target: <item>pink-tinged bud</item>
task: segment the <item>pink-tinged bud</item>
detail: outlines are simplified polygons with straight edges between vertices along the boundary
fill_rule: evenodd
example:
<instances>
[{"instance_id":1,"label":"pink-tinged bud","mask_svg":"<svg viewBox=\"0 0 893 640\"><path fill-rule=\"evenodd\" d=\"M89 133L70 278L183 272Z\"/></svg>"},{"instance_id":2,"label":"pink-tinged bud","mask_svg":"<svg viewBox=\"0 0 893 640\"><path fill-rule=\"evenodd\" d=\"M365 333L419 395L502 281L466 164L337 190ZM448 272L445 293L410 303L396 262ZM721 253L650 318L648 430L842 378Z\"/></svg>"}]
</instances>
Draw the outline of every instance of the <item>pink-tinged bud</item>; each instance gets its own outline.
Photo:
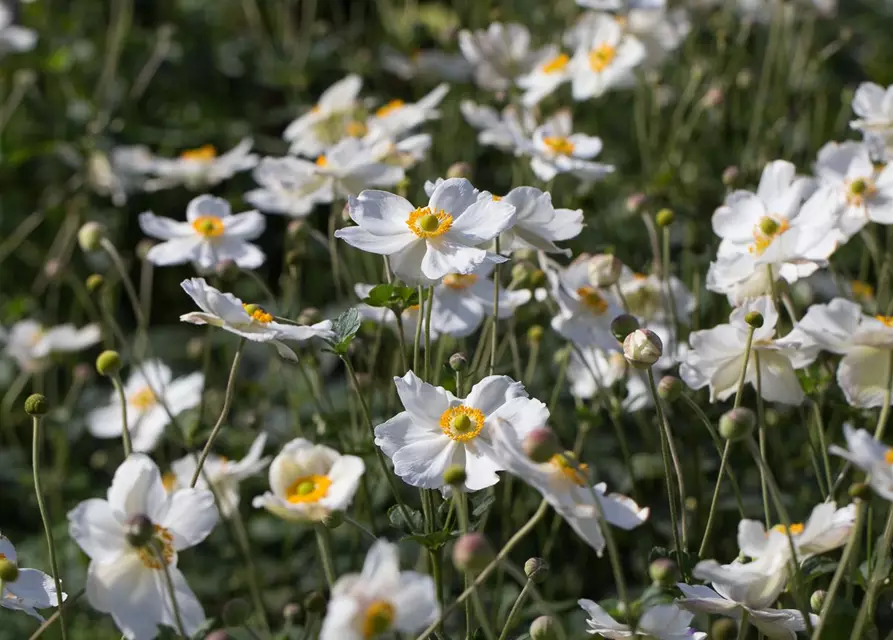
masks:
<instances>
[{"instance_id":1,"label":"pink-tinged bud","mask_svg":"<svg viewBox=\"0 0 893 640\"><path fill-rule=\"evenodd\" d=\"M463 534L455 543L452 554L453 563L457 570L465 572L473 572L482 570L489 564L493 557L493 551L487 539L480 533L474 532Z\"/></svg>"},{"instance_id":2,"label":"pink-tinged bud","mask_svg":"<svg viewBox=\"0 0 893 640\"><path fill-rule=\"evenodd\" d=\"M534 462L539 464L547 462L554 456L562 452L563 450L556 436L552 430L546 427L542 427L533 430L525 437L522 443L522 448L526 455Z\"/></svg>"},{"instance_id":3,"label":"pink-tinged bud","mask_svg":"<svg viewBox=\"0 0 893 640\"><path fill-rule=\"evenodd\" d=\"M626 200L626 208L629 213L634 214L640 213L646 201L646 196L642 193L637 193L629 196Z\"/></svg>"},{"instance_id":4,"label":"pink-tinged bud","mask_svg":"<svg viewBox=\"0 0 893 640\"><path fill-rule=\"evenodd\" d=\"M745 407L737 407L727 412L721 416L719 423L719 432L722 437L728 440L739 440L748 437L754 429L756 422L756 418L753 411Z\"/></svg>"},{"instance_id":5,"label":"pink-tinged bud","mask_svg":"<svg viewBox=\"0 0 893 640\"><path fill-rule=\"evenodd\" d=\"M647 329L637 329L625 338L623 344L623 352L626 359L633 367L641 369L646 369L651 367L660 359L663 349L662 341L654 332Z\"/></svg>"}]
</instances>

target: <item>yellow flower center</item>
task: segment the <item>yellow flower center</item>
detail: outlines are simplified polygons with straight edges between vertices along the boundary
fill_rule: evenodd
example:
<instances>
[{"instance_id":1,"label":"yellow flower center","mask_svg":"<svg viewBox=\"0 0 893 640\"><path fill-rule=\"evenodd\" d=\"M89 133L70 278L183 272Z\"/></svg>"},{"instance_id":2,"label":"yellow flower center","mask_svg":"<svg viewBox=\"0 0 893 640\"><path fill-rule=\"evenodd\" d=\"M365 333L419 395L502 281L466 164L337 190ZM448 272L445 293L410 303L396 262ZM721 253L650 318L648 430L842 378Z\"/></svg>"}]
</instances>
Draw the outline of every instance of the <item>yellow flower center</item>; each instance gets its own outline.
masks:
<instances>
[{"instance_id":1,"label":"yellow flower center","mask_svg":"<svg viewBox=\"0 0 893 640\"><path fill-rule=\"evenodd\" d=\"M593 313L600 316L606 312L608 308L608 302L600 295L596 289L590 286L584 286L577 289L576 292L584 306Z\"/></svg>"},{"instance_id":2,"label":"yellow flower center","mask_svg":"<svg viewBox=\"0 0 893 640\"><path fill-rule=\"evenodd\" d=\"M887 450L885 454L884 459L887 464L889 464L893 465L893 448Z\"/></svg>"},{"instance_id":3,"label":"yellow flower center","mask_svg":"<svg viewBox=\"0 0 893 640\"><path fill-rule=\"evenodd\" d=\"M560 72L566 68L569 62L569 57L567 54L562 53L546 62L541 68L542 73L550 74Z\"/></svg>"},{"instance_id":4,"label":"yellow flower center","mask_svg":"<svg viewBox=\"0 0 893 640\"><path fill-rule=\"evenodd\" d=\"M313 503L317 502L326 496L332 483L327 475L315 475L303 476L298 478L287 488L285 497L287 501L294 504L307 503Z\"/></svg>"},{"instance_id":5,"label":"yellow flower center","mask_svg":"<svg viewBox=\"0 0 893 640\"><path fill-rule=\"evenodd\" d=\"M263 324L267 324L273 321L273 316L265 311L263 308L256 304L243 304L243 308L253 320Z\"/></svg>"},{"instance_id":6,"label":"yellow flower center","mask_svg":"<svg viewBox=\"0 0 893 640\"><path fill-rule=\"evenodd\" d=\"M154 535L151 543L138 549L137 552L142 563L146 567L150 569L158 570L162 569L162 559L165 565L170 565L174 557L173 536L169 530L155 523L154 528ZM160 547L160 554L154 547Z\"/></svg>"},{"instance_id":7,"label":"yellow flower center","mask_svg":"<svg viewBox=\"0 0 893 640\"><path fill-rule=\"evenodd\" d=\"M320 167L324 167L328 166L328 161L326 156L325 155L321 155L316 158L315 164Z\"/></svg>"},{"instance_id":8,"label":"yellow flower center","mask_svg":"<svg viewBox=\"0 0 893 640\"><path fill-rule=\"evenodd\" d=\"M368 131L366 124L358 120L350 120L345 126L345 131L348 136L357 138L365 136Z\"/></svg>"},{"instance_id":9,"label":"yellow flower center","mask_svg":"<svg viewBox=\"0 0 893 640\"><path fill-rule=\"evenodd\" d=\"M871 198L877 193L877 189L873 181L869 179L858 178L849 182L848 189L846 196L847 203L851 206L861 207L865 204L865 200Z\"/></svg>"},{"instance_id":10,"label":"yellow flower center","mask_svg":"<svg viewBox=\"0 0 893 640\"><path fill-rule=\"evenodd\" d=\"M543 138L543 142L553 153L561 155L573 155L575 148L575 144L565 137L555 136L551 136Z\"/></svg>"},{"instance_id":11,"label":"yellow flower center","mask_svg":"<svg viewBox=\"0 0 893 640\"><path fill-rule=\"evenodd\" d=\"M575 454L569 451L554 455L549 462L558 469L565 478L578 486L586 486L588 479L588 465L583 463L579 463Z\"/></svg>"},{"instance_id":12,"label":"yellow flower center","mask_svg":"<svg viewBox=\"0 0 893 640\"><path fill-rule=\"evenodd\" d=\"M494 195L491 196L493 201L500 201L504 198L502 196Z\"/></svg>"},{"instance_id":13,"label":"yellow flower center","mask_svg":"<svg viewBox=\"0 0 893 640\"><path fill-rule=\"evenodd\" d=\"M177 477L175 473L169 471L162 474L162 483L165 490L169 493L173 491L176 487L177 483Z\"/></svg>"},{"instance_id":14,"label":"yellow flower center","mask_svg":"<svg viewBox=\"0 0 893 640\"><path fill-rule=\"evenodd\" d=\"M464 290L476 283L478 276L473 274L461 275L463 274L449 274L443 278L443 284L449 288L458 291Z\"/></svg>"},{"instance_id":15,"label":"yellow flower center","mask_svg":"<svg viewBox=\"0 0 893 640\"><path fill-rule=\"evenodd\" d=\"M310 111L312 113L318 113L322 110L321 109L320 105L317 104L312 107Z\"/></svg>"},{"instance_id":16,"label":"yellow flower center","mask_svg":"<svg viewBox=\"0 0 893 640\"><path fill-rule=\"evenodd\" d=\"M142 411L149 409L157 403L157 399L153 391L147 386L128 396L128 404Z\"/></svg>"},{"instance_id":17,"label":"yellow flower center","mask_svg":"<svg viewBox=\"0 0 893 640\"><path fill-rule=\"evenodd\" d=\"M639 272L637 272L633 274L633 278L636 280L645 280L649 277L647 275Z\"/></svg>"},{"instance_id":18,"label":"yellow flower center","mask_svg":"<svg viewBox=\"0 0 893 640\"><path fill-rule=\"evenodd\" d=\"M889 328L893 328L893 316L875 315L875 319L882 323L885 326Z\"/></svg>"},{"instance_id":19,"label":"yellow flower center","mask_svg":"<svg viewBox=\"0 0 893 640\"><path fill-rule=\"evenodd\" d=\"M851 282L851 290L854 297L863 298L874 298L874 287L867 283L855 280Z\"/></svg>"},{"instance_id":20,"label":"yellow flower center","mask_svg":"<svg viewBox=\"0 0 893 640\"><path fill-rule=\"evenodd\" d=\"M762 255L775 239L789 230L790 226L789 222L785 219L777 220L768 216L763 216L753 230L754 243L748 247L748 252Z\"/></svg>"},{"instance_id":21,"label":"yellow flower center","mask_svg":"<svg viewBox=\"0 0 893 640\"><path fill-rule=\"evenodd\" d=\"M363 635L364 639L370 639L375 637L390 630L393 624L395 616L395 610L392 604L383 600L378 600L369 605L365 612L363 622Z\"/></svg>"},{"instance_id":22,"label":"yellow flower center","mask_svg":"<svg viewBox=\"0 0 893 640\"><path fill-rule=\"evenodd\" d=\"M395 111L401 108L405 105L404 100L396 99L389 102L376 110L375 116L379 118L383 118Z\"/></svg>"},{"instance_id":23,"label":"yellow flower center","mask_svg":"<svg viewBox=\"0 0 893 640\"><path fill-rule=\"evenodd\" d=\"M463 405L447 409L441 416L439 421L442 432L455 441L464 442L471 440L478 436L484 425L485 417L482 411Z\"/></svg>"},{"instance_id":24,"label":"yellow flower center","mask_svg":"<svg viewBox=\"0 0 893 640\"><path fill-rule=\"evenodd\" d=\"M797 535L801 534L804 530L804 525L801 523L792 523L788 529L785 525L781 524L774 526L772 530L785 534L789 532L792 535Z\"/></svg>"},{"instance_id":25,"label":"yellow flower center","mask_svg":"<svg viewBox=\"0 0 893 640\"><path fill-rule=\"evenodd\" d=\"M616 58L617 52L616 48L606 43L603 43L595 49L591 50L589 54L589 63L592 70L599 73L605 70L613 61Z\"/></svg>"},{"instance_id":26,"label":"yellow flower center","mask_svg":"<svg viewBox=\"0 0 893 640\"><path fill-rule=\"evenodd\" d=\"M429 207L419 208L411 212L407 221L407 225L418 237L425 238L430 238L439 236L447 232L450 228L454 218L449 214L442 210L438 210L433 213Z\"/></svg>"},{"instance_id":27,"label":"yellow flower center","mask_svg":"<svg viewBox=\"0 0 893 640\"><path fill-rule=\"evenodd\" d=\"M200 162L208 162L216 158L217 154L216 148L212 145L204 145L197 148L184 151L181 153L180 158L184 160Z\"/></svg>"},{"instance_id":28,"label":"yellow flower center","mask_svg":"<svg viewBox=\"0 0 893 640\"><path fill-rule=\"evenodd\" d=\"M198 234L207 238L213 238L221 236L224 232L224 224L221 218L214 216L201 216L192 222L192 227Z\"/></svg>"}]
</instances>

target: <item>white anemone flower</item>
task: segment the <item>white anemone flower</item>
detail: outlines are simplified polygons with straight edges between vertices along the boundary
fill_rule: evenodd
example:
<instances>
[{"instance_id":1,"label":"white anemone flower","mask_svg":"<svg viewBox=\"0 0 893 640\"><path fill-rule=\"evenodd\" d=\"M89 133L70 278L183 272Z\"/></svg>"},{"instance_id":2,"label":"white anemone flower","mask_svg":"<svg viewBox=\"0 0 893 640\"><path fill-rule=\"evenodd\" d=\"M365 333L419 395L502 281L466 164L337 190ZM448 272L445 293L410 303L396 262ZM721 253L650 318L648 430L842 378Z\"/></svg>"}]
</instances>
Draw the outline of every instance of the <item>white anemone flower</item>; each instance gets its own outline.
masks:
<instances>
[{"instance_id":1,"label":"white anemone flower","mask_svg":"<svg viewBox=\"0 0 893 640\"><path fill-rule=\"evenodd\" d=\"M147 235L165 241L155 245L149 250L146 259L159 267L193 262L201 270L209 270L223 262L232 261L241 269L255 269L263 264L266 256L257 246L249 242L260 236L265 227L265 219L258 211L250 211L233 215L229 203L224 199L202 194L189 202L186 212L186 223L156 216L150 212L141 213L139 219L141 228Z\"/></svg>"},{"instance_id":2,"label":"white anemone flower","mask_svg":"<svg viewBox=\"0 0 893 640\"><path fill-rule=\"evenodd\" d=\"M15 581L4 581L0 592L0 607L12 610L22 611L43 622L43 617L37 610L53 607L58 607L60 602L53 577L37 569L25 568L18 568L18 575ZM0 560L5 560L14 564L18 564L17 554L15 548L7 537L0 534ZM61 595L62 603L68 598L64 591Z\"/></svg>"},{"instance_id":3,"label":"white anemone flower","mask_svg":"<svg viewBox=\"0 0 893 640\"><path fill-rule=\"evenodd\" d=\"M210 483L218 499L220 512L223 517L228 518L238 509L240 502L240 483L264 470L270 462L271 457L262 455L267 438L266 433L261 433L254 440L244 458L236 461L211 453L206 459L196 485L197 489L208 489ZM197 466L197 458L193 453L171 463L171 473L163 476L165 488L170 491L189 486Z\"/></svg>"},{"instance_id":4,"label":"white anemone flower","mask_svg":"<svg viewBox=\"0 0 893 640\"><path fill-rule=\"evenodd\" d=\"M254 508L264 508L285 520L323 522L334 512L343 512L350 506L366 467L361 458L350 455L343 455L330 447L313 443L303 438L296 438L285 445L270 465L269 474L270 491L254 498L253 503Z\"/></svg>"},{"instance_id":5,"label":"white anemone flower","mask_svg":"<svg viewBox=\"0 0 893 640\"><path fill-rule=\"evenodd\" d=\"M644 45L634 36L628 33L613 17L602 14L592 14L592 19L578 23L573 34L568 36L569 40L577 43L577 47L571 61L572 85L573 100L581 101L600 96L616 87L625 87L634 84L633 70L644 61L646 53Z\"/></svg>"},{"instance_id":6,"label":"white anemone flower","mask_svg":"<svg viewBox=\"0 0 893 640\"><path fill-rule=\"evenodd\" d=\"M650 329L652 323L667 324L674 320L687 325L696 306L696 298L679 278L673 275L669 277L669 290L673 305L672 310L667 300L667 288L663 278L656 274L643 274L624 268L617 284L631 314L649 324Z\"/></svg>"},{"instance_id":7,"label":"white anemone flower","mask_svg":"<svg viewBox=\"0 0 893 640\"><path fill-rule=\"evenodd\" d=\"M893 501L893 449L876 440L869 432L863 429L855 430L848 424L844 424L844 433L847 447L843 448L833 444L829 446L829 452L851 462L867 474L869 483L874 492L889 501Z\"/></svg>"},{"instance_id":8,"label":"white anemone flower","mask_svg":"<svg viewBox=\"0 0 893 640\"><path fill-rule=\"evenodd\" d=\"M368 142L383 140L397 140L401 138L407 133L428 121L440 118L440 113L437 109L449 90L449 85L441 84L414 103L407 103L400 99L391 100L377 109L364 123L365 135Z\"/></svg>"},{"instance_id":9,"label":"white anemone flower","mask_svg":"<svg viewBox=\"0 0 893 640\"><path fill-rule=\"evenodd\" d=\"M496 22L489 25L488 29L475 31L461 30L458 35L459 49L472 67L475 84L488 91L502 92L511 88L516 77L527 72L538 55L530 50L530 33L525 25L515 23L505 24Z\"/></svg>"},{"instance_id":10,"label":"white anemone flower","mask_svg":"<svg viewBox=\"0 0 893 640\"><path fill-rule=\"evenodd\" d=\"M324 201L328 196L320 193L320 182L314 165L303 160L289 156L284 157L264 157L253 172L253 177L260 187L248 191L244 196L245 201L265 213L279 214L295 218L307 217L316 205Z\"/></svg>"},{"instance_id":11,"label":"white anemone flower","mask_svg":"<svg viewBox=\"0 0 893 640\"><path fill-rule=\"evenodd\" d=\"M411 371L402 378L394 378L400 400L406 410L375 428L375 442L394 463L394 472L408 484L421 488L438 489L444 486L443 474L449 466L456 465L464 468L467 476L464 487L468 491L476 491L496 484L499 478L496 473L504 468L495 456L492 446L492 430L494 422L501 419L522 436L535 428L543 426L549 414L543 403L529 398L523 385L506 376L489 376L476 383L465 399L459 399L447 390L424 382Z\"/></svg>"},{"instance_id":12,"label":"white anemone flower","mask_svg":"<svg viewBox=\"0 0 893 640\"><path fill-rule=\"evenodd\" d=\"M707 634L694 631L689 627L695 614L680 609L676 604L663 604L650 607L640 616L634 631L628 624L619 622L597 603L587 599L580 599L577 604L589 615L587 633L615 640L645 636L659 640L706 640Z\"/></svg>"},{"instance_id":13,"label":"white anemone flower","mask_svg":"<svg viewBox=\"0 0 893 640\"><path fill-rule=\"evenodd\" d=\"M541 125L533 132L530 150L532 156L531 167L538 178L546 182L553 180L558 174L569 173L584 182L590 182L600 179L615 170L613 166L596 162L591 159L599 155L603 146L600 138L580 133L574 133L571 111L563 108Z\"/></svg>"},{"instance_id":14,"label":"white anemone flower","mask_svg":"<svg viewBox=\"0 0 893 640\"><path fill-rule=\"evenodd\" d=\"M569 451L555 455L549 461L539 464L532 461L522 449L523 435L512 428L512 422L517 422L526 410L522 404L514 404L510 410L508 405L499 418L493 421L492 432L493 449L497 459L504 468L535 488L580 537L587 544L594 549L599 557L603 554L605 543L595 504L596 496L607 523L629 531L643 524L649 517L649 509L640 507L630 498L616 493L606 494L606 484L601 483L591 486L587 465L578 462L575 455ZM546 409L544 419L549 417Z\"/></svg>"},{"instance_id":15,"label":"white anemone flower","mask_svg":"<svg viewBox=\"0 0 893 640\"><path fill-rule=\"evenodd\" d=\"M275 347L280 356L292 361L297 361L297 355L282 341L304 342L314 337L326 340L333 337L331 321L324 321L308 326L280 323L274 320L274 316L255 304L246 304L231 294L222 292L211 286L202 278L192 278L182 282L181 286L202 311L181 315L181 321L201 325L209 325L221 328L251 341L269 343Z\"/></svg>"},{"instance_id":16,"label":"white anemone flower","mask_svg":"<svg viewBox=\"0 0 893 640\"><path fill-rule=\"evenodd\" d=\"M170 368L156 360L142 362L140 367L131 374L124 385L127 419L134 451L147 452L155 449L171 419L179 414L200 405L205 378L200 371L174 380ZM88 429L93 436L100 438L121 438L123 429L121 402L117 392L113 391L110 396L108 405L91 411L86 418Z\"/></svg>"},{"instance_id":17,"label":"white anemone flower","mask_svg":"<svg viewBox=\"0 0 893 640\"><path fill-rule=\"evenodd\" d=\"M559 312L551 321L552 328L563 337L573 342L579 347L593 346L608 350L616 350L617 342L611 331L610 325L614 318L621 314L622 310L611 295L603 290L591 285L589 274L589 255L581 255L564 269L544 269L550 280L552 295L559 307Z\"/></svg>"},{"instance_id":18,"label":"white anemone flower","mask_svg":"<svg viewBox=\"0 0 893 640\"><path fill-rule=\"evenodd\" d=\"M86 597L93 609L110 614L127 640L150 640L158 636L160 624L177 629L177 621L170 598L166 575L170 576L184 630L190 638L205 624L205 616L201 605L177 567L178 553L202 542L217 524L219 517L211 491L195 489L181 489L167 494L158 467L145 454L132 454L117 468L106 499L90 499L82 502L68 514L70 536L91 559L87 574ZM134 522L141 520L151 526L151 546L136 547L130 543L128 534Z\"/></svg>"},{"instance_id":19,"label":"white anemone flower","mask_svg":"<svg viewBox=\"0 0 893 640\"><path fill-rule=\"evenodd\" d=\"M400 571L400 560L397 546L384 540L378 540L373 544L364 562L362 573L344 575L334 584L320 634L320 640L370 640L385 637L393 632L404 634L416 634L438 617L440 612L434 581L430 576L412 571Z\"/></svg>"},{"instance_id":20,"label":"white anemone flower","mask_svg":"<svg viewBox=\"0 0 893 640\"><path fill-rule=\"evenodd\" d=\"M479 193L467 179L455 178L443 181L434 191L425 207L416 207L402 197L383 191L368 190L349 200L349 215L358 225L340 229L334 234L357 249L388 256L395 275L410 284L435 283L450 273L469 274L485 263L503 263L506 258L479 248L509 228L514 221L515 209L511 204L479 197Z\"/></svg>"},{"instance_id":21,"label":"white anemone flower","mask_svg":"<svg viewBox=\"0 0 893 640\"><path fill-rule=\"evenodd\" d=\"M290 152L304 157L317 157L344 137L350 124L358 119L359 113L363 110L358 98L362 85L362 79L353 73L332 85L322 93L317 103L308 111L290 123L284 132L283 137L287 142L291 143Z\"/></svg>"},{"instance_id":22,"label":"white anemone flower","mask_svg":"<svg viewBox=\"0 0 893 640\"><path fill-rule=\"evenodd\" d=\"M622 408L628 412L635 412L653 405L649 387L642 373L630 367L620 350L607 351L590 345L571 352L566 375L571 382L571 392L574 397L587 400L597 397L601 388L610 393L612 387L620 382L624 382L627 394L622 400Z\"/></svg>"},{"instance_id":23,"label":"white anemone flower","mask_svg":"<svg viewBox=\"0 0 893 640\"><path fill-rule=\"evenodd\" d=\"M527 73L518 77L515 81L519 87L525 90L521 98L521 104L526 107L531 108L550 95L562 85L571 80L571 73L570 56L562 51L558 46L551 45L544 48L537 57L532 69Z\"/></svg>"},{"instance_id":24,"label":"white anemone flower","mask_svg":"<svg viewBox=\"0 0 893 640\"><path fill-rule=\"evenodd\" d=\"M805 396L795 372L792 360L796 351L796 344L789 342L783 343L775 340L775 329L778 318L777 311L768 296L754 299L731 312L729 324L719 325L711 329L693 332L690 336L690 350L680 368L680 377L693 390L709 386L711 402L723 401L735 394L744 363L748 331L752 330L745 321L745 316L752 311L760 312L764 321L763 326L754 330L752 351L748 359L745 381L756 389L757 370L759 365L762 397L767 401L798 406L804 401Z\"/></svg>"},{"instance_id":25,"label":"white anemone flower","mask_svg":"<svg viewBox=\"0 0 893 640\"><path fill-rule=\"evenodd\" d=\"M101 338L100 326L91 324L79 329L69 323L52 327L46 327L31 319L20 321L14 324L5 336L0 335L5 342L4 353L16 360L22 371L29 373L38 373L46 369L50 363L50 358L53 354L70 353L84 350L98 343Z\"/></svg>"},{"instance_id":26,"label":"white anemone flower","mask_svg":"<svg viewBox=\"0 0 893 640\"><path fill-rule=\"evenodd\" d=\"M11 8L5 3L0 2L0 56L12 52L14 53L30 51L35 47L37 40L37 33L33 30L14 24L15 20L14 14Z\"/></svg>"},{"instance_id":27,"label":"white anemone flower","mask_svg":"<svg viewBox=\"0 0 893 640\"><path fill-rule=\"evenodd\" d=\"M406 55L385 44L380 50L380 60L383 69L404 80L410 80L420 77L436 79L441 79L452 82L465 82L470 79L472 68L461 54L445 52L438 49L424 49L413 51L410 55Z\"/></svg>"},{"instance_id":28,"label":"white anemone flower","mask_svg":"<svg viewBox=\"0 0 893 640\"><path fill-rule=\"evenodd\" d=\"M153 156L149 168L149 173L154 177L146 181L144 186L146 190L151 191L182 185L192 190L201 190L215 185L233 176L237 173L251 169L258 163L258 156L250 152L254 142L249 138L245 138L237 146L218 156L215 146L208 145L185 151L176 159Z\"/></svg>"},{"instance_id":29,"label":"white anemone flower","mask_svg":"<svg viewBox=\"0 0 893 640\"><path fill-rule=\"evenodd\" d=\"M851 504L838 509L834 501L820 504L815 507L805 523L796 522L787 527L782 524L775 525L767 532L761 521L743 519L739 524L738 533L738 543L742 553L747 556L758 559L774 551L779 545L784 546L789 532L800 561L839 548L845 544L853 528L856 512L855 505ZM782 542L772 539L781 536Z\"/></svg>"},{"instance_id":30,"label":"white anemone flower","mask_svg":"<svg viewBox=\"0 0 893 640\"><path fill-rule=\"evenodd\" d=\"M477 141L484 146L491 146L506 152L518 154L527 153L532 149L530 140L537 127L537 122L532 112L525 109L520 112L512 105L507 106L500 112L492 107L485 105L481 105L469 100L462 100L460 104L460 110L464 118L469 125L478 131Z\"/></svg>"},{"instance_id":31,"label":"white anemone flower","mask_svg":"<svg viewBox=\"0 0 893 640\"><path fill-rule=\"evenodd\" d=\"M884 139L888 138L893 131L893 85L886 88L871 82L862 82L853 96L852 109L858 118L850 122L850 126L861 131L867 135L880 137Z\"/></svg>"},{"instance_id":32,"label":"white anemone flower","mask_svg":"<svg viewBox=\"0 0 893 640\"><path fill-rule=\"evenodd\" d=\"M86 157L87 181L98 194L110 197L114 205L120 207L127 203L127 195L145 186L146 178L152 169L153 156L147 147L142 145L122 146L113 148L108 155L96 149Z\"/></svg>"},{"instance_id":33,"label":"white anemone flower","mask_svg":"<svg viewBox=\"0 0 893 640\"><path fill-rule=\"evenodd\" d=\"M581 209L554 208L551 194L534 187L521 186L513 189L499 199L516 207L516 216L513 226L500 236L500 248L504 251L512 251L520 249L533 249L550 253L571 253L558 247L555 242L569 240L579 235L583 227L583 213Z\"/></svg>"}]
</instances>

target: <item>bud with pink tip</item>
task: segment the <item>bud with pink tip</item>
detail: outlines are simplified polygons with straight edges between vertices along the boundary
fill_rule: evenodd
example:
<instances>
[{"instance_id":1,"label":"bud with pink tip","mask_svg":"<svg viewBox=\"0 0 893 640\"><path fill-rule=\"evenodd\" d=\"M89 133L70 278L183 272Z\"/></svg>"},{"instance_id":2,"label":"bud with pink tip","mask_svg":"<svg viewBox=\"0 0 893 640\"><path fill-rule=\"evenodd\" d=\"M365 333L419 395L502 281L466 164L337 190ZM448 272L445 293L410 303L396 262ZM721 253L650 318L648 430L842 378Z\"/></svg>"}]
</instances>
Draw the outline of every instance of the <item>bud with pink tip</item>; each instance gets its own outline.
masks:
<instances>
[{"instance_id":1,"label":"bud with pink tip","mask_svg":"<svg viewBox=\"0 0 893 640\"><path fill-rule=\"evenodd\" d=\"M627 361L633 366L639 369L646 369L651 367L660 359L663 349L662 341L653 331L646 329L637 329L625 338L623 344L623 354Z\"/></svg>"}]
</instances>

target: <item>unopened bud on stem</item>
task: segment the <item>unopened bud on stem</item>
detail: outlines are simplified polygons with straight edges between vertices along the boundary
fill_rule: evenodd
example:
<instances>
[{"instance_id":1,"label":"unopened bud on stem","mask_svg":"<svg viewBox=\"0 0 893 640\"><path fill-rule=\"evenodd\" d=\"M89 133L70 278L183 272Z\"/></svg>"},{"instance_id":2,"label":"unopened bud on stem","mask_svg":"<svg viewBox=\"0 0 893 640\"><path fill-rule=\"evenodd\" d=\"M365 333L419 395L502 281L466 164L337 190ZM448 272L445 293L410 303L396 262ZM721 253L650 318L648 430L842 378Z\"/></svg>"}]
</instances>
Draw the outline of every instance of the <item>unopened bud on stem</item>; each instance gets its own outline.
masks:
<instances>
[{"instance_id":1,"label":"unopened bud on stem","mask_svg":"<svg viewBox=\"0 0 893 640\"><path fill-rule=\"evenodd\" d=\"M661 357L663 349L662 341L654 332L647 329L638 329L625 337L623 344L623 352L626 359L634 368L647 369L654 365Z\"/></svg>"},{"instance_id":2,"label":"unopened bud on stem","mask_svg":"<svg viewBox=\"0 0 893 640\"><path fill-rule=\"evenodd\" d=\"M656 215L655 219L657 226L662 228L670 226L674 220L674 211L668 208L664 208L659 211Z\"/></svg>"},{"instance_id":3,"label":"unopened bud on stem","mask_svg":"<svg viewBox=\"0 0 893 640\"><path fill-rule=\"evenodd\" d=\"M101 247L101 242L105 235L105 230L104 226L96 222L87 222L78 230L78 242L82 250L86 252L93 252L98 251Z\"/></svg>"},{"instance_id":4,"label":"unopened bud on stem","mask_svg":"<svg viewBox=\"0 0 893 640\"><path fill-rule=\"evenodd\" d=\"M542 583L547 577L549 567L547 562L543 559L538 557L528 559L525 563L524 568L525 575L533 582L537 584Z\"/></svg>"},{"instance_id":5,"label":"unopened bud on stem","mask_svg":"<svg viewBox=\"0 0 893 640\"><path fill-rule=\"evenodd\" d=\"M563 450L557 438L552 430L546 427L542 427L533 430L523 439L522 448L526 455L535 463L543 463L548 462L553 456L562 452Z\"/></svg>"},{"instance_id":6,"label":"unopened bud on stem","mask_svg":"<svg viewBox=\"0 0 893 640\"><path fill-rule=\"evenodd\" d=\"M621 262L616 256L608 254L598 254L589 259L588 268L589 281L594 287L605 288L610 287L617 283L621 275L623 266Z\"/></svg>"},{"instance_id":7,"label":"unopened bud on stem","mask_svg":"<svg viewBox=\"0 0 893 640\"><path fill-rule=\"evenodd\" d=\"M683 384L680 379L674 376L665 376L658 382L658 395L665 401L671 403L675 401L681 394L683 390Z\"/></svg>"},{"instance_id":8,"label":"unopened bud on stem","mask_svg":"<svg viewBox=\"0 0 893 640\"><path fill-rule=\"evenodd\" d=\"M640 324L636 318L629 314L621 314L613 319L610 326L611 331L613 335L619 342L623 342L628 335L640 328Z\"/></svg>"},{"instance_id":9,"label":"unopened bud on stem","mask_svg":"<svg viewBox=\"0 0 893 640\"><path fill-rule=\"evenodd\" d=\"M749 311L745 316L745 321L751 328L758 329L762 327L764 323L764 319L762 315L759 311Z\"/></svg>"},{"instance_id":10,"label":"unopened bud on stem","mask_svg":"<svg viewBox=\"0 0 893 640\"><path fill-rule=\"evenodd\" d=\"M443 479L445 484L456 487L464 485L467 478L467 474L464 467L459 465L450 465L444 472Z\"/></svg>"},{"instance_id":11,"label":"unopened bud on stem","mask_svg":"<svg viewBox=\"0 0 893 640\"><path fill-rule=\"evenodd\" d=\"M24 406L26 413L32 416L42 416L47 414L49 410L47 399L43 394L31 394L25 401Z\"/></svg>"},{"instance_id":12,"label":"unopened bud on stem","mask_svg":"<svg viewBox=\"0 0 893 640\"><path fill-rule=\"evenodd\" d=\"M17 565L10 560L5 558L0 558L0 581L7 583L13 583L18 579L19 573Z\"/></svg>"},{"instance_id":13,"label":"unopened bud on stem","mask_svg":"<svg viewBox=\"0 0 893 640\"><path fill-rule=\"evenodd\" d=\"M720 418L719 425L719 433L725 439L734 441L746 438L751 434L754 428L756 421L753 411L744 407L737 407L727 412Z\"/></svg>"},{"instance_id":14,"label":"unopened bud on stem","mask_svg":"<svg viewBox=\"0 0 893 640\"><path fill-rule=\"evenodd\" d=\"M96 364L96 368L99 374L105 376L111 376L115 375L120 371L121 365L121 360L118 352L111 350L105 350L97 357Z\"/></svg>"},{"instance_id":15,"label":"unopened bud on stem","mask_svg":"<svg viewBox=\"0 0 893 640\"><path fill-rule=\"evenodd\" d=\"M480 571L489 564L493 556L492 548L486 538L481 533L473 532L464 534L457 540L453 548L452 557L454 565L459 571L468 572Z\"/></svg>"},{"instance_id":16,"label":"unopened bud on stem","mask_svg":"<svg viewBox=\"0 0 893 640\"><path fill-rule=\"evenodd\" d=\"M531 640L557 640L558 636L555 622L553 618L549 616L540 616L533 621L530 626L529 633Z\"/></svg>"}]
</instances>

